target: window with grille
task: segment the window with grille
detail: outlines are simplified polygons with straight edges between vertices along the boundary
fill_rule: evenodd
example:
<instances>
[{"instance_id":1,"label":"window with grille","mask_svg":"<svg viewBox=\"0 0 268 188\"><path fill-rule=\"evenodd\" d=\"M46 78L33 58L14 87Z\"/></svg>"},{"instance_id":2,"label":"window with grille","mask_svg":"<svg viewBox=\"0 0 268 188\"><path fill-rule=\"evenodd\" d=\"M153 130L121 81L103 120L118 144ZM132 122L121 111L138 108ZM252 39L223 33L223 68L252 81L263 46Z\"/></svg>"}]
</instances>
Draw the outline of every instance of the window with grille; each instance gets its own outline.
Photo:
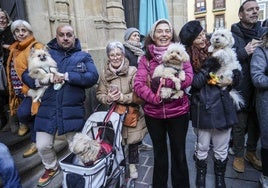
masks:
<instances>
[{"instance_id":1,"label":"window with grille","mask_svg":"<svg viewBox=\"0 0 268 188\"><path fill-rule=\"evenodd\" d=\"M225 0L213 0L213 7L214 11L216 9L225 9Z\"/></svg>"},{"instance_id":2,"label":"window with grille","mask_svg":"<svg viewBox=\"0 0 268 188\"><path fill-rule=\"evenodd\" d=\"M206 1L204 0L195 0L195 12L202 12L206 11Z\"/></svg>"},{"instance_id":3,"label":"window with grille","mask_svg":"<svg viewBox=\"0 0 268 188\"><path fill-rule=\"evenodd\" d=\"M216 15L215 18L215 30L219 29L220 28L225 28L225 22L224 15Z\"/></svg>"},{"instance_id":4,"label":"window with grille","mask_svg":"<svg viewBox=\"0 0 268 188\"><path fill-rule=\"evenodd\" d=\"M204 30L206 31L206 21L205 17L200 17L195 19L201 22L200 23Z\"/></svg>"}]
</instances>

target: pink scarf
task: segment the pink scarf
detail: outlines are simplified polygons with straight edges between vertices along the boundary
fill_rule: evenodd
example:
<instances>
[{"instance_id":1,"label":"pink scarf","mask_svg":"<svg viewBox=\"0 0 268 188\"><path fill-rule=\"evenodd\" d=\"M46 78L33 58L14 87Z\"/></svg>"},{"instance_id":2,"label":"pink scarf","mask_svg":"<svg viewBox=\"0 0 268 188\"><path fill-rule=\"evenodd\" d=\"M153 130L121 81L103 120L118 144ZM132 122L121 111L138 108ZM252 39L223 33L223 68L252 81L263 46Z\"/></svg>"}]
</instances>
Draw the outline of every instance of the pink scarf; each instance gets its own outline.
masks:
<instances>
[{"instance_id":1,"label":"pink scarf","mask_svg":"<svg viewBox=\"0 0 268 188\"><path fill-rule=\"evenodd\" d=\"M167 50L168 46L164 47L158 47L153 44L149 45L149 50L154 60L155 60L160 63L162 63L162 57L166 50Z\"/></svg>"}]
</instances>

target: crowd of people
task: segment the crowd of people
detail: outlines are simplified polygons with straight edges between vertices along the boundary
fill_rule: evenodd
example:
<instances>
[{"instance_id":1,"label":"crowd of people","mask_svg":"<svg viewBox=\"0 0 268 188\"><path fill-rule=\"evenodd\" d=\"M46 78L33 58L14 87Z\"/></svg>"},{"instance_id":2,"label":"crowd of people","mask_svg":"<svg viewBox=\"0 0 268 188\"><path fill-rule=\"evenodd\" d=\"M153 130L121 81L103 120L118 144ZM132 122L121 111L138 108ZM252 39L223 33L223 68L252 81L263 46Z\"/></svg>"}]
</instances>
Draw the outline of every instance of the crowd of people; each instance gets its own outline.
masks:
<instances>
[{"instance_id":1,"label":"crowd of people","mask_svg":"<svg viewBox=\"0 0 268 188\"><path fill-rule=\"evenodd\" d=\"M207 186L206 180L208 157L208 152L212 148L216 188L225 188L225 174L228 161L228 155L235 155L232 164L234 171L241 173L245 171L245 160L249 162L254 168L262 172L259 180L263 188L268 188L268 147L267 100L268 76L267 72L268 62L268 27L258 20L259 12L259 7L256 0L246 0L241 5L238 11L239 22L232 25L231 30L234 40L233 48L241 68L232 70L232 82L225 83L221 82L220 78L212 82L213 77L222 65L221 59L216 58L209 49L211 45L210 36L197 20L188 21L177 33L169 20L165 19L158 19L153 25L142 44L139 30L133 27L126 29L123 40L109 42L106 47L106 60L103 71L99 73L90 54L82 51L79 41L71 25L59 25L56 30L56 37L46 44L42 44L35 39L30 23L24 20L11 21L6 11L0 9L1 64L0 97L0 123L1 131L8 131L23 136L30 131L32 146L24 153L22 157L30 157L38 152L44 166L44 172L38 181L38 186L45 187L61 171L53 145L56 135L64 135L69 144L72 140L74 134L81 131L86 120L84 103L86 89L97 85L96 98L102 104L108 105L116 104L115 111L122 107L136 113L135 126L131 128L124 120L122 131L122 145L128 147L129 174L132 179L138 179L139 152L141 148L153 150L154 162L152 181L152 187L157 188L168 187L169 167L171 171L171 183L173 188L190 187L189 173L186 155L186 137L190 120L196 135L196 141L194 157L196 170L195 184L197 188L203 188ZM190 60L183 62L182 69L176 69L176 76L183 72L184 77L179 84L168 78L154 77L154 72L157 67L163 64L163 57L171 44L180 42L185 48ZM60 75L55 74L45 83L30 76L28 68L28 58L34 49L43 49L46 45L48 52L55 61ZM3 180L4 187L21 187L20 178L14 162L8 148L0 142L0 176ZM178 89L177 84L183 93L179 98L161 98L162 88L169 88L173 91ZM36 102L28 95L29 89L35 90L43 86L47 88L40 100ZM234 104L231 93L233 89L238 90L245 103L239 108ZM153 146L146 144L143 140L146 134L150 136ZM260 137L261 155L257 156L257 144Z\"/></svg>"}]
</instances>

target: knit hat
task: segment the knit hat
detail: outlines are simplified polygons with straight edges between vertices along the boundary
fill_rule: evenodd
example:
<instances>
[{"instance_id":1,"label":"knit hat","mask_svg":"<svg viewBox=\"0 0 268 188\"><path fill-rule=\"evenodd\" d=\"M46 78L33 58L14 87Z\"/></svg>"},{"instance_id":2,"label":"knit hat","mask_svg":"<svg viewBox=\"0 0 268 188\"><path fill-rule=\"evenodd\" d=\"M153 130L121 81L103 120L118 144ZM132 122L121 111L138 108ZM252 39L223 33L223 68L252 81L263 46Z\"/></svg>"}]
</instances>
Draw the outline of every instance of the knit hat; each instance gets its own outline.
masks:
<instances>
[{"instance_id":1,"label":"knit hat","mask_svg":"<svg viewBox=\"0 0 268 188\"><path fill-rule=\"evenodd\" d=\"M152 26L149 34L152 39L153 40L154 40L153 35L154 37L154 32L155 32L157 25L158 27L159 22L164 22L168 24L170 28L171 32L172 30L172 24L166 19L160 19L156 21Z\"/></svg>"},{"instance_id":2,"label":"knit hat","mask_svg":"<svg viewBox=\"0 0 268 188\"><path fill-rule=\"evenodd\" d=\"M199 21L195 20L194 20L186 23L182 28L179 34L180 39L182 44L184 44L186 46L191 46L193 42L196 38L201 32L203 29Z\"/></svg>"},{"instance_id":3,"label":"knit hat","mask_svg":"<svg viewBox=\"0 0 268 188\"><path fill-rule=\"evenodd\" d=\"M132 27L125 30L124 40L126 41L129 40L130 37L132 33L136 32L140 33L141 32L137 29Z\"/></svg>"}]
</instances>

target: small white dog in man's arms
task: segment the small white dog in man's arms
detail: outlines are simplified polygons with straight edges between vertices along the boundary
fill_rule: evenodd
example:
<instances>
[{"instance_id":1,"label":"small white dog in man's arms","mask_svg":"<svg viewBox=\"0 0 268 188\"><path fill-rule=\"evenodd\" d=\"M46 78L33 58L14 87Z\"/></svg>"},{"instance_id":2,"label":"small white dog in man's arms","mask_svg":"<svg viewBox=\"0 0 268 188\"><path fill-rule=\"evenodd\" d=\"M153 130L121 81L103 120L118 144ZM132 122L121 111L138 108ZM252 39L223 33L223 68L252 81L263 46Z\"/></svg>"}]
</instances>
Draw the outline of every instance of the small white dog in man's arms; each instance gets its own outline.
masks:
<instances>
[{"instance_id":1,"label":"small white dog in man's arms","mask_svg":"<svg viewBox=\"0 0 268 188\"><path fill-rule=\"evenodd\" d=\"M167 50L163 55L162 59L163 63L157 66L155 70L154 71L152 78L161 77L162 80L168 78L172 80L175 84L175 89L170 88L166 87L161 87L162 83L160 82L160 89L158 93L160 92L160 95L162 99L178 99L178 98L183 96L183 90L181 90L181 81L185 81L185 73L183 69L183 63L189 61L189 56L186 51L184 46L180 43L174 43L170 45L169 46Z\"/></svg>"},{"instance_id":2,"label":"small white dog in man's arms","mask_svg":"<svg viewBox=\"0 0 268 188\"><path fill-rule=\"evenodd\" d=\"M231 32L229 30L225 29L217 29L212 35L210 40L211 44L211 45L208 50L211 52L213 57L217 58L221 66L215 73L210 73L211 79L212 77L211 83L215 82L215 84L223 88L224 90L228 86L233 84L234 72L241 71L242 69L241 65L237 59L237 57L236 53L232 47L234 44L234 39ZM242 97L237 90L231 88L230 93L230 94L237 108L240 109L240 107L244 105L244 101Z\"/></svg>"},{"instance_id":3,"label":"small white dog in man's arms","mask_svg":"<svg viewBox=\"0 0 268 188\"><path fill-rule=\"evenodd\" d=\"M31 48L30 54L28 58L28 68L29 76L32 78L37 80L41 85L42 86L37 89L29 89L27 94L33 98L33 102L37 102L43 95L45 91L48 87L48 84L53 82L53 79L55 75L59 76L60 77L64 77L64 74L58 72L57 69L57 64L53 59L48 52L46 48L38 49ZM54 88L58 89L65 83L61 83L59 84L54 84Z\"/></svg>"}]
</instances>

